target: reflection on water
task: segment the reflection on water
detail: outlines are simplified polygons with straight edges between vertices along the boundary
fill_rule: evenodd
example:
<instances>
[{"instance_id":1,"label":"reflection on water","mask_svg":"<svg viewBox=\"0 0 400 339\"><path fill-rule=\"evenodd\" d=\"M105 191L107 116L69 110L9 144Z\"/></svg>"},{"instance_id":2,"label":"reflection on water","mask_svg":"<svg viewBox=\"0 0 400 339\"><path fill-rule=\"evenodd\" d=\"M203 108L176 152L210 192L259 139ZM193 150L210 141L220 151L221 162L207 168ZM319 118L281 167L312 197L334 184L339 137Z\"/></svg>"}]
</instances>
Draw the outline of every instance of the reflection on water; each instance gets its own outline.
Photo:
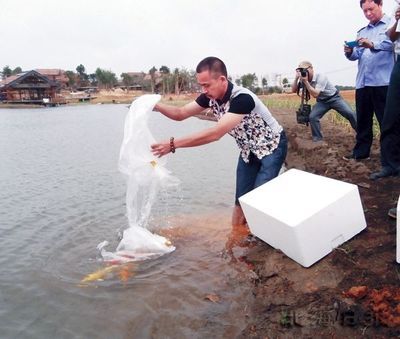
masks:
<instances>
[{"instance_id":1,"label":"reflection on water","mask_svg":"<svg viewBox=\"0 0 400 339\"><path fill-rule=\"evenodd\" d=\"M122 140L124 117L128 110L122 105L96 105L28 110L0 109L0 235L2 240L0 250L0 327L4 338L60 338L205 337L215 336L230 337L238 333L245 324L246 304L251 300L248 268L238 259L244 252L243 234L239 233L239 239L231 235L230 215L233 198L235 165L238 152L232 140L226 137L217 143L194 149L180 149L170 158L167 166L182 182L181 190L177 192L163 193L160 203L154 207L151 226L170 238L177 249L174 253L154 260L115 267L104 273L101 278L81 284L81 280L88 274L106 268L97 258L96 245L104 239L115 239L109 247L118 245L118 232L127 227L125 212L125 180L117 169L119 149ZM187 122L175 123L155 114L152 121L154 134L165 140L172 136L177 137L209 126L210 122L190 118ZM216 302L206 299L207 294L219 296Z\"/></svg>"}]
</instances>

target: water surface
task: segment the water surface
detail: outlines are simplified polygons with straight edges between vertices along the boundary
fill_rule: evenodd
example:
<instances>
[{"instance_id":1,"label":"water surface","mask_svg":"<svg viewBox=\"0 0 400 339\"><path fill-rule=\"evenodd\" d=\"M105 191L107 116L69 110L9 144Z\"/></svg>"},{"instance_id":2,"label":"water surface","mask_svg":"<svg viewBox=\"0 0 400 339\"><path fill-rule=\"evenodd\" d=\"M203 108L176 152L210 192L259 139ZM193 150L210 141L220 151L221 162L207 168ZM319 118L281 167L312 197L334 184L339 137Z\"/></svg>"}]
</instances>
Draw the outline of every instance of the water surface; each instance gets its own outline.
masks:
<instances>
[{"instance_id":1,"label":"water surface","mask_svg":"<svg viewBox=\"0 0 400 339\"><path fill-rule=\"evenodd\" d=\"M227 136L218 142L193 149L179 149L169 159L167 166L182 182L180 190L163 193L153 210L150 227L170 237L177 249L174 253L155 260L122 266L101 280L83 286L80 282L83 276L105 266L98 261L96 245L106 239L112 241L108 249L113 250L118 243L118 233L128 226L125 211L125 179L117 169L119 150L123 136L124 119L128 109L123 105L83 105L40 109L0 109L0 309L0 326L3 338L159 338L208 337L212 336L233 337L245 326L246 303L251 299L247 269L234 260L242 254L240 246L232 252L226 250L231 233L230 214L234 193L235 169L238 152L233 140ZM161 139L181 136L207 127L214 123L193 118L183 122L172 122L155 112L150 121L154 135Z\"/></svg>"}]
</instances>

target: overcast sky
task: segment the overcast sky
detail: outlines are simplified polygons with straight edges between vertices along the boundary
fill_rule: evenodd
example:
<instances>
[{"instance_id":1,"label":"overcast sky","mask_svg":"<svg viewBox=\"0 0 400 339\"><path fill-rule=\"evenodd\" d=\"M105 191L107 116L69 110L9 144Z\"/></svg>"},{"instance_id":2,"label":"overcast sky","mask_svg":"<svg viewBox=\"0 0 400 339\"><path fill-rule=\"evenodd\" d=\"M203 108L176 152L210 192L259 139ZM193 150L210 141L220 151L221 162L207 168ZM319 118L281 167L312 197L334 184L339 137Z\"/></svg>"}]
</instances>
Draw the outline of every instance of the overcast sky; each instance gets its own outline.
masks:
<instances>
[{"instance_id":1,"label":"overcast sky","mask_svg":"<svg viewBox=\"0 0 400 339\"><path fill-rule=\"evenodd\" d=\"M317 71L325 73L335 84L353 85L357 68L356 62L349 62L343 55L343 40L355 40L356 31L367 24L358 0L208 0L199 1L179 0L58 0L0 0L0 68L8 65L12 68L19 66L24 70L39 68L60 68L66 70L75 70L77 65L83 64L88 74L94 72L97 67L113 71L119 76L123 71L148 71L153 65L193 69L203 57L214 55L224 60L231 75L238 75L255 72L259 78L272 72L292 77L297 64L302 59L310 60ZM392 17L396 5L395 0L384 0L384 11Z\"/></svg>"}]
</instances>

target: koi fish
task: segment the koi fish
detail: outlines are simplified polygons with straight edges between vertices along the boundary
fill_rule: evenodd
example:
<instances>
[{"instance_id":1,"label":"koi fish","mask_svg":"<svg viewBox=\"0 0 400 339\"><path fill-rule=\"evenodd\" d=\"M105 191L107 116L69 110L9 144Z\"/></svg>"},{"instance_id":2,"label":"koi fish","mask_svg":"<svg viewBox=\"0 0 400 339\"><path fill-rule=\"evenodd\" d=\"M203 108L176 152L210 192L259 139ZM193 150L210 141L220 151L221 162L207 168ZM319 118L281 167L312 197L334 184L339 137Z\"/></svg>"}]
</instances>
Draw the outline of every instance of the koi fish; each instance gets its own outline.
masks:
<instances>
[{"instance_id":1,"label":"koi fish","mask_svg":"<svg viewBox=\"0 0 400 339\"><path fill-rule=\"evenodd\" d=\"M92 273L85 276L81 281L81 283L87 283L95 281L104 280L104 279L106 276L120 266L118 265L112 265L98 270Z\"/></svg>"}]
</instances>

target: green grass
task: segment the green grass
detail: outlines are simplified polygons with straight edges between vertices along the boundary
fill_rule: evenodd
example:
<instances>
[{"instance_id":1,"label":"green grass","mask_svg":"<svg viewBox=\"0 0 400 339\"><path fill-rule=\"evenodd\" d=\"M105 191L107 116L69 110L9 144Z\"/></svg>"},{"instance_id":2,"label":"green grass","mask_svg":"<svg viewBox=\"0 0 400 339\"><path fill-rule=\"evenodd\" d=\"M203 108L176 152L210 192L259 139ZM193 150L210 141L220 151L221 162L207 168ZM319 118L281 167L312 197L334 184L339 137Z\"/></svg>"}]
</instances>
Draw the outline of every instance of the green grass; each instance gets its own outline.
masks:
<instances>
[{"instance_id":1,"label":"green grass","mask_svg":"<svg viewBox=\"0 0 400 339\"><path fill-rule=\"evenodd\" d=\"M285 98L277 97L267 97L262 100L264 104L266 104L268 108L273 109L284 109L297 110L300 105L300 97L297 101L293 97L289 99ZM334 110L330 110L327 114L331 122L332 122L336 125L344 126L350 130L351 130L351 127L347 120ZM380 132L379 125L375 116L374 115L373 124L373 133L375 138L379 138ZM351 107L355 112L355 104L350 102ZM311 100L308 102L312 105L315 104L315 100Z\"/></svg>"},{"instance_id":2,"label":"green grass","mask_svg":"<svg viewBox=\"0 0 400 339\"><path fill-rule=\"evenodd\" d=\"M291 99L282 99L274 97L270 97L272 98L266 98L262 100L263 102L268 108L273 109L296 109L299 107L300 103L300 98L298 101Z\"/></svg>"}]
</instances>

